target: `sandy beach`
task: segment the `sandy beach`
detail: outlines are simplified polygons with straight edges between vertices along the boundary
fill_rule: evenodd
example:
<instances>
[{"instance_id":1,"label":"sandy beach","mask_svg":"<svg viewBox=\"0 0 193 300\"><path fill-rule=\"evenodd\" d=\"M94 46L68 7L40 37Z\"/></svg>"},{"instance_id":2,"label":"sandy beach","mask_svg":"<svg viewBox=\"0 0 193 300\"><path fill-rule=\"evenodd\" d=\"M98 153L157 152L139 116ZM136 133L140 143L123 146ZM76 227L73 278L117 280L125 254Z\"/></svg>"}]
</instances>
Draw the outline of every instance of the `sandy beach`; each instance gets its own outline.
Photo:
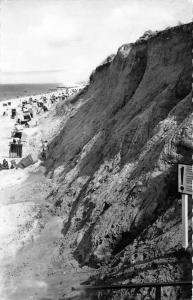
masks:
<instances>
[{"instance_id":1,"label":"sandy beach","mask_svg":"<svg viewBox=\"0 0 193 300\"><path fill-rule=\"evenodd\" d=\"M52 128L48 126L48 116L52 115L55 104L49 106L49 112L42 112L34 117L30 128L23 128L22 134L23 152L23 157L30 154L34 160L34 164L24 169L12 169L0 171L0 300L24 300L57 299L66 293L70 293L72 284L79 281L79 274L76 272L78 267L73 259L70 253L64 253L60 258L59 251L59 247L62 236L61 232L63 223L63 218L52 214L52 205L45 200L51 190L53 182L49 178L45 176L45 170L39 157L41 150L41 139L48 139L55 125L56 128L60 120L53 120L53 124ZM10 166L9 149L9 143L11 140L11 131L13 130L16 120L10 117L12 107L21 110L21 103L24 99L11 101L11 106L6 108L7 115L3 117L3 111L5 111L4 102L0 102L0 162L6 159ZM18 163L21 158L18 158L14 160Z\"/></svg>"}]
</instances>

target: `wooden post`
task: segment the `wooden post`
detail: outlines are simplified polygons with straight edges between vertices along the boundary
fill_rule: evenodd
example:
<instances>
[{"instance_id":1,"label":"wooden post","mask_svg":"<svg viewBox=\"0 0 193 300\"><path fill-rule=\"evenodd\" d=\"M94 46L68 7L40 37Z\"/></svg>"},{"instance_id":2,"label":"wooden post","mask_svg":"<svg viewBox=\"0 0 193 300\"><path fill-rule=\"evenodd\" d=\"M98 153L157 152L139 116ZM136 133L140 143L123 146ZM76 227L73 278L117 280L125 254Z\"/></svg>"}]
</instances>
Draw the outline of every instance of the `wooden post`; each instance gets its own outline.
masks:
<instances>
[{"instance_id":1,"label":"wooden post","mask_svg":"<svg viewBox=\"0 0 193 300\"><path fill-rule=\"evenodd\" d=\"M156 288L155 295L155 300L161 300L161 286L157 286Z\"/></svg>"},{"instance_id":2,"label":"wooden post","mask_svg":"<svg viewBox=\"0 0 193 300\"><path fill-rule=\"evenodd\" d=\"M188 195L184 194L182 194L182 245L184 249L185 247L185 250L188 246Z\"/></svg>"}]
</instances>

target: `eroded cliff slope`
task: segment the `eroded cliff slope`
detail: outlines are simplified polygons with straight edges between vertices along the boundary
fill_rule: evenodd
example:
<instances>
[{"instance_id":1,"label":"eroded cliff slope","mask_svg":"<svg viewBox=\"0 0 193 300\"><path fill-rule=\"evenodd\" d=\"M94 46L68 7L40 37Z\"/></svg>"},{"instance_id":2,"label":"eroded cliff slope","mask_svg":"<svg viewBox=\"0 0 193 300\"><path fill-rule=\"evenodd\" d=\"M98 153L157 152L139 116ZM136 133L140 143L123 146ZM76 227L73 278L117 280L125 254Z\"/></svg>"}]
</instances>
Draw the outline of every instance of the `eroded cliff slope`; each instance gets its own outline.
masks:
<instances>
[{"instance_id":1,"label":"eroded cliff slope","mask_svg":"<svg viewBox=\"0 0 193 300\"><path fill-rule=\"evenodd\" d=\"M55 211L64 217L63 233L64 239L61 249L70 245L75 257L80 264L98 268L98 277L94 277L92 281L118 283L152 281L186 280L191 278L191 261L189 252L182 249L181 242L181 198L177 190L177 164L181 162L190 163L192 158L193 139L192 134L191 65L191 36L192 24L186 24L157 33L151 37L120 47L116 55L110 58L91 75L89 85L77 96L67 103L59 104L56 114L65 114L71 109L70 117L64 122L61 130L50 144L50 153L46 164L48 175L55 181L55 186L48 200L55 203ZM188 291L166 288L163 294L163 299L189 299ZM112 293L104 299L128 299L128 291ZM134 299L146 299L139 290L133 294Z\"/></svg>"}]
</instances>

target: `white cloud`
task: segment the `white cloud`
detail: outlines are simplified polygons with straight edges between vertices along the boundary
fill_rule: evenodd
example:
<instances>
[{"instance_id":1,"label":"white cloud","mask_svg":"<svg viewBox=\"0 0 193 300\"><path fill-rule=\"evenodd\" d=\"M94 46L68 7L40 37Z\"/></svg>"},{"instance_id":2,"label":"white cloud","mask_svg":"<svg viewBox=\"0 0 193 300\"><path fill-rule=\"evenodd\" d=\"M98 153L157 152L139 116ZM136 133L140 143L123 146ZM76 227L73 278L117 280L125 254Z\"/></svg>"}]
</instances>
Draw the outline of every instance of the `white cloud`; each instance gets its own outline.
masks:
<instances>
[{"instance_id":1,"label":"white cloud","mask_svg":"<svg viewBox=\"0 0 193 300\"><path fill-rule=\"evenodd\" d=\"M66 72L37 74L37 80L42 80L44 75L45 81L60 79L71 81L86 79L94 68L109 54L116 52L118 47L122 44L135 41L145 30L150 29L154 30L174 25L180 20L184 22L191 20L191 4L186 0L91 0L21 0L7 1L3 0L1 24L1 67L4 72L19 72L41 70L46 71L58 69L64 69ZM25 80L29 80L31 75L25 76L21 74L17 77ZM30 78L34 80L34 72Z\"/></svg>"},{"instance_id":2,"label":"white cloud","mask_svg":"<svg viewBox=\"0 0 193 300\"><path fill-rule=\"evenodd\" d=\"M40 26L31 26L29 29L33 35L34 34L39 37L44 41L45 41L49 43L55 43L60 45L61 44L66 41L67 42L73 41L77 39L80 39L81 35L81 28L78 28L78 27L74 20L68 17L59 17L50 13L47 13L43 18L42 22Z\"/></svg>"},{"instance_id":3,"label":"white cloud","mask_svg":"<svg viewBox=\"0 0 193 300\"><path fill-rule=\"evenodd\" d=\"M140 3L137 1L129 6L124 4L120 6L113 9L111 15L106 19L107 26L119 31L122 30L128 30L128 37L136 38L140 34L144 31L148 29L154 29L152 30L164 28L166 24L175 25L176 21L175 17L171 11L167 11L164 7L159 7L156 5L148 6L145 0L144 3Z\"/></svg>"}]
</instances>

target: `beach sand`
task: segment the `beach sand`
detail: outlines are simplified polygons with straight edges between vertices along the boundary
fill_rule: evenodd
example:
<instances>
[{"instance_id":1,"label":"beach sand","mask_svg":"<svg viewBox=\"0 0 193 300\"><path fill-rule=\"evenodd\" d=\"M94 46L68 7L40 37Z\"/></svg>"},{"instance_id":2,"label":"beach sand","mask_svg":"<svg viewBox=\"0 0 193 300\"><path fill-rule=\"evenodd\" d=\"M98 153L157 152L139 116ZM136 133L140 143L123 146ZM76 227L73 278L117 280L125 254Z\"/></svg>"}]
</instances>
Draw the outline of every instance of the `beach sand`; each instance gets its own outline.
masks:
<instances>
[{"instance_id":1,"label":"beach sand","mask_svg":"<svg viewBox=\"0 0 193 300\"><path fill-rule=\"evenodd\" d=\"M24 148L24 156L31 154L36 163L24 169L16 169L0 171L0 300L36 300L51 299L55 300L60 299L64 295L71 295L71 287L78 284L88 277L88 273L81 272L81 271L69 250L60 255L60 245L63 239L61 232L64 220L61 216L55 216L52 212L52 205L46 199L52 189L53 181L45 176L45 170L38 156L41 150L41 138L48 139L53 135L53 128L59 126L59 120L53 121L53 126L48 126L50 121L49 116L54 108L54 104L49 112L43 113L35 117L38 125L34 127L25 129L23 131L25 137ZM13 106L19 109L21 100L12 100L12 104L8 110L8 116L2 116L4 109L1 101L0 106L0 163L5 158L9 161L8 154L9 148L8 146L15 121L10 118L10 111Z\"/></svg>"}]
</instances>

